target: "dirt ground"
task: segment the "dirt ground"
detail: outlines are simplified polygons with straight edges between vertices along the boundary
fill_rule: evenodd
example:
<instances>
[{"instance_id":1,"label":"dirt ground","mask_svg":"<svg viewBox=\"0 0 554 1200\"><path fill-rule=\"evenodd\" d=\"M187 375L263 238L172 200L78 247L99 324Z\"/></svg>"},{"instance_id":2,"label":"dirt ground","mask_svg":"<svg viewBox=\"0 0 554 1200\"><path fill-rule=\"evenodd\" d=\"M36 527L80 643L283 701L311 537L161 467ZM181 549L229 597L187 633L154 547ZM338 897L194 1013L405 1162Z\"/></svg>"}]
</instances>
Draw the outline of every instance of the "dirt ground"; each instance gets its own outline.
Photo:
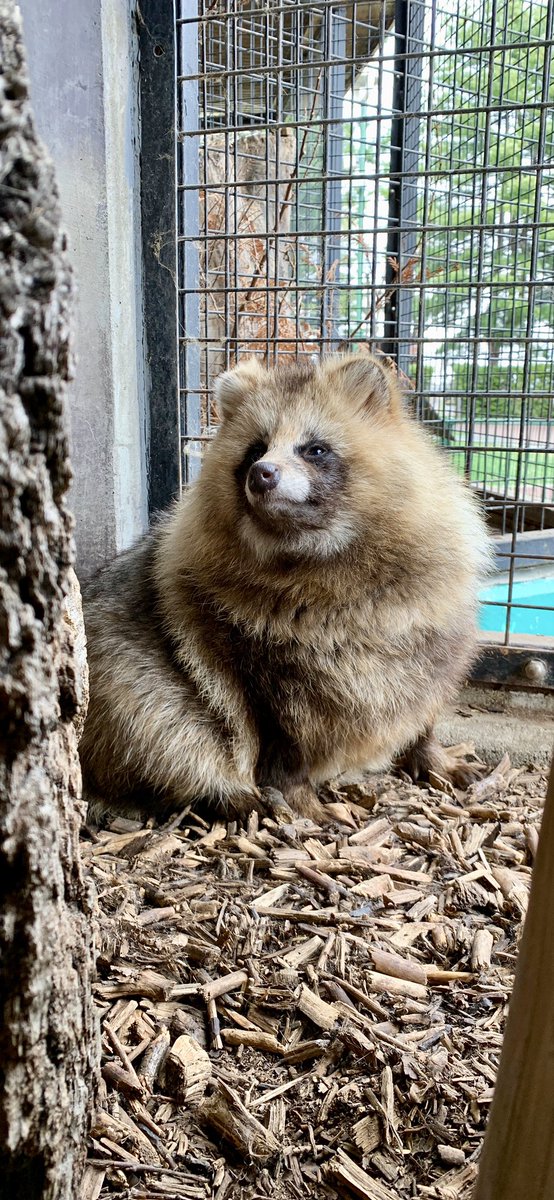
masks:
<instances>
[{"instance_id":1,"label":"dirt ground","mask_svg":"<svg viewBox=\"0 0 554 1200\"><path fill-rule=\"evenodd\" d=\"M188 813L159 829L125 821L86 835L82 847L99 895L101 951L96 989L103 1027L103 1082L92 1131L82 1200L114 1197L160 1200L243 1200L360 1197L370 1200L469 1200L493 1089L547 780L539 771L511 768L507 759L465 793L437 779L424 788L390 775L370 776L362 784L324 791L330 823L321 827L283 812L282 820L251 818L247 829Z\"/></svg>"}]
</instances>

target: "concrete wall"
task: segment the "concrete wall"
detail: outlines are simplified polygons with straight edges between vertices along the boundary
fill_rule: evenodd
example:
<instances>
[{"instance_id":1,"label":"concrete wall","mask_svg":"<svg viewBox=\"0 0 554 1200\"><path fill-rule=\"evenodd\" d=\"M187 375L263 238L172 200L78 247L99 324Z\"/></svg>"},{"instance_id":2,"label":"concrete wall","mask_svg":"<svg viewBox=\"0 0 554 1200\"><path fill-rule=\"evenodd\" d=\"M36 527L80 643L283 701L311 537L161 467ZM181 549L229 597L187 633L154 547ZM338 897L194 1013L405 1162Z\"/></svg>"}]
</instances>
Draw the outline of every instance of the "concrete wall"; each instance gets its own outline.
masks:
<instances>
[{"instance_id":1,"label":"concrete wall","mask_svg":"<svg viewBox=\"0 0 554 1200\"><path fill-rule=\"evenodd\" d=\"M141 534L147 523L146 447L148 439L144 375L141 269L137 46L133 0L20 0L31 80L32 99L39 132L54 159L76 283L75 328L76 371L70 394L74 482L71 499L75 515L79 574L85 578Z\"/></svg>"}]
</instances>

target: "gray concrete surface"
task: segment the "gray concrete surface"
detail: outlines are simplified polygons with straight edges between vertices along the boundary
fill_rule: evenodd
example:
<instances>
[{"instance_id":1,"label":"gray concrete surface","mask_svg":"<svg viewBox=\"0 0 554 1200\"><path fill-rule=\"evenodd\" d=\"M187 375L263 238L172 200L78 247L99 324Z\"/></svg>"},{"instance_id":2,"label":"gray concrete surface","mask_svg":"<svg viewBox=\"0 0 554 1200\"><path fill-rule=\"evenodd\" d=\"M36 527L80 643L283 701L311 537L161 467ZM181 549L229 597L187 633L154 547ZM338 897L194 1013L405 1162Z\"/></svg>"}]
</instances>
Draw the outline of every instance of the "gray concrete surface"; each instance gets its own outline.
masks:
<instances>
[{"instance_id":1,"label":"gray concrete surface","mask_svg":"<svg viewBox=\"0 0 554 1200\"><path fill-rule=\"evenodd\" d=\"M20 0L31 83L31 90L38 131L54 159L77 290L75 310L75 378L70 389L70 401L74 482L71 501L75 515L79 575L84 579L138 536L147 525L146 452L147 437L142 326L137 53L133 3L125 0Z\"/></svg>"},{"instance_id":2,"label":"gray concrete surface","mask_svg":"<svg viewBox=\"0 0 554 1200\"><path fill-rule=\"evenodd\" d=\"M554 695L511 690L468 687L461 694L459 703L447 713L437 726L437 735L443 744L450 745L462 742L472 742L479 757L494 766L507 751L514 766L532 765L543 768L548 766L554 750Z\"/></svg>"}]
</instances>

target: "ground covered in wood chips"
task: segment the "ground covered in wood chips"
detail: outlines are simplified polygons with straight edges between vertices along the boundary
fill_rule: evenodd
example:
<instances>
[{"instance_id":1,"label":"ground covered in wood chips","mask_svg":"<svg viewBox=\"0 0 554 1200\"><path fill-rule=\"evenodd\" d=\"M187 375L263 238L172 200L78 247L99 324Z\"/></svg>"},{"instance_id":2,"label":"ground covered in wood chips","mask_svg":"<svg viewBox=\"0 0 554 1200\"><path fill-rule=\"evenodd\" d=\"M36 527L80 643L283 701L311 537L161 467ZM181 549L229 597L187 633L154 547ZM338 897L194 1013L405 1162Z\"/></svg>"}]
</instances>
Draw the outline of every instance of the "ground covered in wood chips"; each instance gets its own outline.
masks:
<instances>
[{"instance_id":1,"label":"ground covered in wood chips","mask_svg":"<svg viewBox=\"0 0 554 1200\"><path fill-rule=\"evenodd\" d=\"M188 814L159 829L121 820L84 840L83 851L98 891L101 914L101 952L96 989L103 1027L103 1084L93 1126L82 1200L116 1196L148 1200L244 1200L351 1197L373 1200L468 1200L491 1099L546 784L537 771L513 770L506 761L463 794L440 782L426 789L390 775L369 776L364 784L324 792L331 824L319 827L304 819L251 819L246 829Z\"/></svg>"}]
</instances>

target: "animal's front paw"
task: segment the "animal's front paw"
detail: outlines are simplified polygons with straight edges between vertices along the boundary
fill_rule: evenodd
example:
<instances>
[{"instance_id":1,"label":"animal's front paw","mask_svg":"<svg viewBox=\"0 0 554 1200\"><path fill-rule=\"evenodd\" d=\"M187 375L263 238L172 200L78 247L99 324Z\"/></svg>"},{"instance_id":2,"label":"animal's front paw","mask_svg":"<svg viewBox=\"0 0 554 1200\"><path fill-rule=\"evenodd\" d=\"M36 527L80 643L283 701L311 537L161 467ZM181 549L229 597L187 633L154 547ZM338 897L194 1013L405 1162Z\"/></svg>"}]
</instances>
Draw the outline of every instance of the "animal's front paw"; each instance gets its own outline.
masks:
<instances>
[{"instance_id":1,"label":"animal's front paw","mask_svg":"<svg viewBox=\"0 0 554 1200\"><path fill-rule=\"evenodd\" d=\"M293 811L301 816L308 818L319 824L324 823L328 824L331 818L326 809L319 799L315 790L310 782L298 784L293 784L284 789L284 796L287 803Z\"/></svg>"},{"instance_id":2,"label":"animal's front paw","mask_svg":"<svg viewBox=\"0 0 554 1200\"><path fill-rule=\"evenodd\" d=\"M261 791L253 787L237 791L225 796L210 797L197 800L194 804L194 810L204 817L217 817L226 821L235 821L246 826L250 814L254 812L263 817L268 812Z\"/></svg>"},{"instance_id":3,"label":"animal's front paw","mask_svg":"<svg viewBox=\"0 0 554 1200\"><path fill-rule=\"evenodd\" d=\"M486 766L476 758L472 760L466 757L468 747L464 746L456 746L443 749L443 770L439 773L455 787L465 790L482 777L486 770Z\"/></svg>"},{"instance_id":4,"label":"animal's front paw","mask_svg":"<svg viewBox=\"0 0 554 1200\"><path fill-rule=\"evenodd\" d=\"M432 785L435 779L446 781L451 786L465 790L474 782L481 777L486 768L482 762L467 757L471 748L464 744L446 748L442 747L431 731L425 733L398 758L396 766L410 776L414 782L430 782Z\"/></svg>"},{"instance_id":5,"label":"animal's front paw","mask_svg":"<svg viewBox=\"0 0 554 1200\"><path fill-rule=\"evenodd\" d=\"M320 824L329 822L331 818L325 807L320 801L312 785L307 783L284 785L283 790L269 786L262 789L263 799L267 809L279 823L289 823L299 815Z\"/></svg>"},{"instance_id":6,"label":"animal's front paw","mask_svg":"<svg viewBox=\"0 0 554 1200\"><path fill-rule=\"evenodd\" d=\"M278 824L289 823L294 819L294 814L291 808L285 799L283 792L277 788L272 786L262 787L262 796L264 805L267 813L276 820Z\"/></svg>"}]
</instances>

